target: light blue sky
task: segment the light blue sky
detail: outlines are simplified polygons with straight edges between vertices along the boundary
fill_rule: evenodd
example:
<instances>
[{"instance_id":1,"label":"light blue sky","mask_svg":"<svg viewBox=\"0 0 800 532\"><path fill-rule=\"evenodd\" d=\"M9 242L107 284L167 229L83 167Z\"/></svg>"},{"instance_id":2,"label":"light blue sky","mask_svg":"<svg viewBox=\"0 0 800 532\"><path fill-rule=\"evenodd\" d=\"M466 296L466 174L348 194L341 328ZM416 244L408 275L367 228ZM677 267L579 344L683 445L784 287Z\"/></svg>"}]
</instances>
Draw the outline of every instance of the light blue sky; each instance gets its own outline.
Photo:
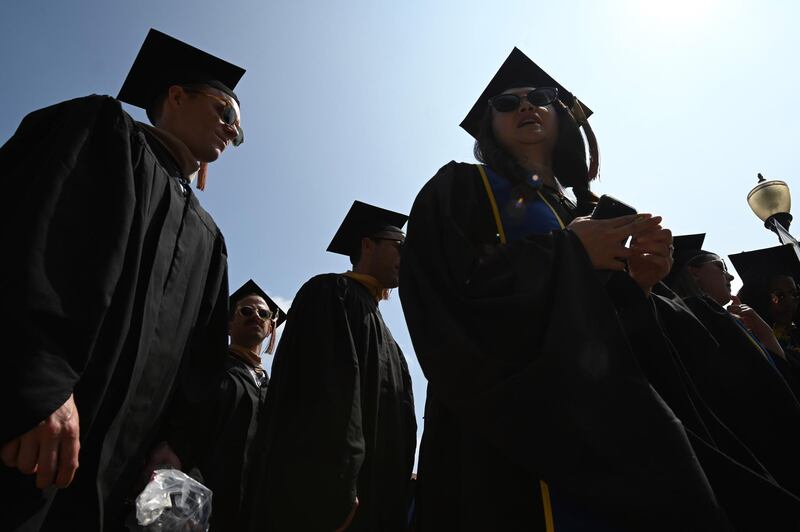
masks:
<instances>
[{"instance_id":1,"label":"light blue sky","mask_svg":"<svg viewBox=\"0 0 800 532\"><path fill-rule=\"evenodd\" d=\"M199 197L227 236L232 288L251 277L288 302L303 282L316 273L346 270L347 259L323 251L354 198L407 213L420 186L450 159L471 161L472 139L456 126L514 45L519 47L595 111L591 121L600 143L602 162L598 192L612 194L646 212L661 214L674 233L707 232L706 249L726 254L777 243L749 210L744 199L760 170L769 178L796 182L797 135L793 109L800 82L795 55L800 48L798 3L774 0L459 1L355 1L227 2L151 0L60 2L29 0L5 3L0 20L0 66L3 72L0 142L5 142L28 111L88 93L116 94L149 27L154 27L249 69L238 87L247 141L241 148L228 151L211 167L208 188ZM397 296L383 305L384 315L412 367L420 426L426 388L408 336Z\"/></svg>"}]
</instances>

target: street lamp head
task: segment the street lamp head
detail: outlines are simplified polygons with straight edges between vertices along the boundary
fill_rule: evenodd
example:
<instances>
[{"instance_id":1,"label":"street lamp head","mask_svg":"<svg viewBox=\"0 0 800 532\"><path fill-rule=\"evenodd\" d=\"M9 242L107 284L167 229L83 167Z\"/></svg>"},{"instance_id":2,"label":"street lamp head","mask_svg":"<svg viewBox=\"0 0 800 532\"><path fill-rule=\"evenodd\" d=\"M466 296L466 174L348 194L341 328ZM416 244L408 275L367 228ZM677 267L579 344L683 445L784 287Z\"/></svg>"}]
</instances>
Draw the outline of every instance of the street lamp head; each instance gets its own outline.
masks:
<instances>
[{"instance_id":1,"label":"street lamp head","mask_svg":"<svg viewBox=\"0 0 800 532\"><path fill-rule=\"evenodd\" d=\"M791 208L791 198L789 188L785 182L777 180L765 180L759 172L759 183L748 193L747 200L749 205L758 218L765 222L765 226L772 230L774 226L773 220L781 224L787 230L792 219L790 212Z\"/></svg>"}]
</instances>

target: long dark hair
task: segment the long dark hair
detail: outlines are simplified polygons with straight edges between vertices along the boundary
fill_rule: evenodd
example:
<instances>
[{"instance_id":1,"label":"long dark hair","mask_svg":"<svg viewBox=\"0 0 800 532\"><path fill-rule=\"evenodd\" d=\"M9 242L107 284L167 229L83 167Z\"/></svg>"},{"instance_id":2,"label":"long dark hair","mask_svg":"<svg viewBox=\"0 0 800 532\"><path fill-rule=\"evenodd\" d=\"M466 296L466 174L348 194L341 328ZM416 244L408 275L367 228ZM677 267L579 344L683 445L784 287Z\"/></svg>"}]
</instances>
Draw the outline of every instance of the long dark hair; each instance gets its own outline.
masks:
<instances>
[{"instance_id":1,"label":"long dark hair","mask_svg":"<svg viewBox=\"0 0 800 532\"><path fill-rule=\"evenodd\" d=\"M586 159L586 147L576 119L561 101L557 100L553 104L558 120L558 135L553 155L553 172L560 183L564 186L572 188L577 200L577 213L581 215L590 213L598 199L590 190L590 179ZM493 132L491 108L488 104L482 118L479 133L474 146L473 152L476 159L511 181L515 188L523 190L527 186L527 172L498 142Z\"/></svg>"},{"instance_id":2,"label":"long dark hair","mask_svg":"<svg viewBox=\"0 0 800 532\"><path fill-rule=\"evenodd\" d=\"M673 292L683 299L691 297L699 297L705 295L689 269L689 265L684 265L680 271L670 275L664 282Z\"/></svg>"}]
</instances>

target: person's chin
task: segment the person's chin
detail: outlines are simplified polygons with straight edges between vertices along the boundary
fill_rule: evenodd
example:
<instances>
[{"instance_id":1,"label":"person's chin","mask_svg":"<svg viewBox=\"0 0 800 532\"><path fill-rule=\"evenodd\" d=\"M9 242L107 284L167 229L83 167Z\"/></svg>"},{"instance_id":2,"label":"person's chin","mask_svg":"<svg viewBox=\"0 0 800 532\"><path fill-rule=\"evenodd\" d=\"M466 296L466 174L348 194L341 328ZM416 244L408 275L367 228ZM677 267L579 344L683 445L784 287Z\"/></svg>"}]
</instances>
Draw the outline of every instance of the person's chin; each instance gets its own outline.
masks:
<instances>
[{"instance_id":1,"label":"person's chin","mask_svg":"<svg viewBox=\"0 0 800 532\"><path fill-rule=\"evenodd\" d=\"M527 135L522 137L519 142L522 145L528 146L544 144L547 140L547 137L544 135L539 135L533 134L531 135Z\"/></svg>"},{"instance_id":2,"label":"person's chin","mask_svg":"<svg viewBox=\"0 0 800 532\"><path fill-rule=\"evenodd\" d=\"M222 147L216 144L210 144L198 147L195 149L190 149L199 162L204 163L210 163L216 161L224 150L224 146Z\"/></svg>"},{"instance_id":3,"label":"person's chin","mask_svg":"<svg viewBox=\"0 0 800 532\"><path fill-rule=\"evenodd\" d=\"M212 148L214 149L208 151L208 152L203 154L203 156L199 159L201 162L210 163L215 161L221 156L222 150L216 148Z\"/></svg>"}]
</instances>

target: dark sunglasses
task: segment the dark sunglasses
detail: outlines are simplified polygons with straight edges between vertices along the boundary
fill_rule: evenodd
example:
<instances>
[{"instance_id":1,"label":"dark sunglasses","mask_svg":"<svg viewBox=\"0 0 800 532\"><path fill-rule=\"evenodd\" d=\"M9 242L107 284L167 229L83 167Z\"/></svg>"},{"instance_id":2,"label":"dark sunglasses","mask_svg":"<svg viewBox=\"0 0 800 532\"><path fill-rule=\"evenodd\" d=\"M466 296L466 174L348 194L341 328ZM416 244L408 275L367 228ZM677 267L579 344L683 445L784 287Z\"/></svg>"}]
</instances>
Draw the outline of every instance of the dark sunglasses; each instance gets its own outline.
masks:
<instances>
[{"instance_id":1,"label":"dark sunglasses","mask_svg":"<svg viewBox=\"0 0 800 532\"><path fill-rule=\"evenodd\" d=\"M787 294L779 290L777 290L770 293L771 301L775 304L781 303L787 298L791 298L795 303L800 299L800 293L796 292L791 293Z\"/></svg>"},{"instance_id":2,"label":"dark sunglasses","mask_svg":"<svg viewBox=\"0 0 800 532\"><path fill-rule=\"evenodd\" d=\"M241 306L237 308L237 312L242 316L248 318L252 316L257 313L258 317L264 320L272 319L273 315L273 312L269 310L263 308L259 308L250 306Z\"/></svg>"},{"instance_id":3,"label":"dark sunglasses","mask_svg":"<svg viewBox=\"0 0 800 532\"><path fill-rule=\"evenodd\" d=\"M554 87L541 87L529 91L525 97L531 105L542 107L551 104L557 100L558 96L558 89ZM523 99L517 94L508 93L495 96L489 99L489 103L497 112L510 112L518 109Z\"/></svg>"},{"instance_id":4,"label":"dark sunglasses","mask_svg":"<svg viewBox=\"0 0 800 532\"><path fill-rule=\"evenodd\" d=\"M229 100L202 90L184 87L184 91L196 94L200 94L213 99L223 104L222 108L219 112L220 119L227 125L235 128L237 135L232 141L233 146L240 146L244 141L244 135L243 130L238 122L237 112L236 110Z\"/></svg>"}]
</instances>

